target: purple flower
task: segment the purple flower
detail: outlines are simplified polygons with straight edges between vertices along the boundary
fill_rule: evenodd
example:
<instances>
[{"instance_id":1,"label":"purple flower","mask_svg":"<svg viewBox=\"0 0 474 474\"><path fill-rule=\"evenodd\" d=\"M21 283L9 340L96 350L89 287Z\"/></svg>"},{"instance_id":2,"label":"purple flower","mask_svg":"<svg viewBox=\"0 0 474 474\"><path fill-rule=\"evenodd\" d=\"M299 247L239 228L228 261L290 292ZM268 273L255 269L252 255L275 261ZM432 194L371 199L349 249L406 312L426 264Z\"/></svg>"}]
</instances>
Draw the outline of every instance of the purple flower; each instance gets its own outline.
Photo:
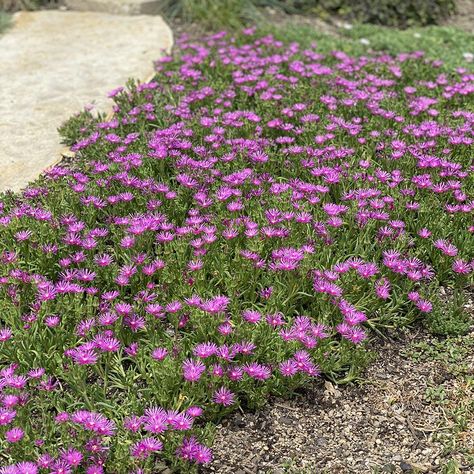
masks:
<instances>
[{"instance_id":1,"label":"purple flower","mask_svg":"<svg viewBox=\"0 0 474 474\"><path fill-rule=\"evenodd\" d=\"M16 465L16 470L17 468L16 474L36 474L38 473L38 469L37 465L32 462L24 461L26 462L21 462L17 464Z\"/></svg>"},{"instance_id":2,"label":"purple flower","mask_svg":"<svg viewBox=\"0 0 474 474\"><path fill-rule=\"evenodd\" d=\"M146 410L143 419L142 417L143 424L144 422L143 428L145 431L150 432L156 434L162 433L168 429L168 424L166 412L162 408L158 407L158 408L153 407Z\"/></svg>"},{"instance_id":3,"label":"purple flower","mask_svg":"<svg viewBox=\"0 0 474 474\"><path fill-rule=\"evenodd\" d=\"M154 349L152 352L151 357L156 360L159 361L163 360L168 355L168 351L167 349L163 347L161 347Z\"/></svg>"},{"instance_id":4,"label":"purple flower","mask_svg":"<svg viewBox=\"0 0 474 474\"><path fill-rule=\"evenodd\" d=\"M210 357L216 354L217 350L217 345L214 343L207 342L205 343L201 343L196 345L193 351L194 355L202 359Z\"/></svg>"},{"instance_id":5,"label":"purple flower","mask_svg":"<svg viewBox=\"0 0 474 474\"><path fill-rule=\"evenodd\" d=\"M273 327L275 327L280 326L284 324L283 314L281 313L273 313L275 314L271 314L267 315L266 319L267 323Z\"/></svg>"},{"instance_id":6,"label":"purple flower","mask_svg":"<svg viewBox=\"0 0 474 474\"><path fill-rule=\"evenodd\" d=\"M203 445L198 444L195 448L192 458L197 464L206 464L211 462L212 460L212 451L207 447Z\"/></svg>"},{"instance_id":7,"label":"purple flower","mask_svg":"<svg viewBox=\"0 0 474 474\"><path fill-rule=\"evenodd\" d=\"M91 349L83 349L79 348L72 351L71 356L74 361L75 362L80 365L86 365L95 364L98 358L96 353Z\"/></svg>"},{"instance_id":8,"label":"purple flower","mask_svg":"<svg viewBox=\"0 0 474 474\"><path fill-rule=\"evenodd\" d=\"M71 417L71 421L80 425L87 431L92 431L99 435L106 436L112 436L115 432L116 428L114 422L108 419L99 413L86 411L87 410L81 410L74 413Z\"/></svg>"},{"instance_id":9,"label":"purple flower","mask_svg":"<svg viewBox=\"0 0 474 474\"><path fill-rule=\"evenodd\" d=\"M264 365L256 363L248 363L243 366L242 369L246 374L253 378L257 380L264 380L268 379L271 375L271 369Z\"/></svg>"},{"instance_id":10,"label":"purple flower","mask_svg":"<svg viewBox=\"0 0 474 474\"><path fill-rule=\"evenodd\" d=\"M94 341L96 345L96 347L104 352L114 352L118 351L121 345L119 340L113 337L109 337L101 335L94 337Z\"/></svg>"},{"instance_id":11,"label":"purple flower","mask_svg":"<svg viewBox=\"0 0 474 474\"><path fill-rule=\"evenodd\" d=\"M86 468L86 474L104 474L104 470L102 466L98 465L91 465Z\"/></svg>"},{"instance_id":12,"label":"purple flower","mask_svg":"<svg viewBox=\"0 0 474 474\"><path fill-rule=\"evenodd\" d=\"M217 314L221 313L225 311L230 301L229 297L223 296L218 296L201 304L201 308L202 310L211 314Z\"/></svg>"},{"instance_id":13,"label":"purple flower","mask_svg":"<svg viewBox=\"0 0 474 474\"><path fill-rule=\"evenodd\" d=\"M209 463L212 459L212 453L210 449L203 445L197 442L196 437L192 437L188 438L184 438L181 446L177 449L176 454L181 458L185 460L197 462L195 463L199 464L204 464Z\"/></svg>"},{"instance_id":14,"label":"purple flower","mask_svg":"<svg viewBox=\"0 0 474 474\"><path fill-rule=\"evenodd\" d=\"M245 310L242 314L243 319L248 322L254 324L261 320L261 315L258 311L252 310Z\"/></svg>"},{"instance_id":15,"label":"purple flower","mask_svg":"<svg viewBox=\"0 0 474 474\"><path fill-rule=\"evenodd\" d=\"M39 467L45 469L49 468L51 465L53 461L53 459L51 455L47 453L43 453L45 454L40 455L37 462L38 466Z\"/></svg>"},{"instance_id":16,"label":"purple flower","mask_svg":"<svg viewBox=\"0 0 474 474\"><path fill-rule=\"evenodd\" d=\"M452 265L452 269L455 273L462 274L467 274L471 273L473 269L472 264L470 264L460 259L456 259Z\"/></svg>"},{"instance_id":17,"label":"purple flower","mask_svg":"<svg viewBox=\"0 0 474 474\"><path fill-rule=\"evenodd\" d=\"M125 418L123 423L124 427L125 428L130 431L135 433L139 431L141 428L143 424L144 420L144 418L133 415L134 416L127 417Z\"/></svg>"},{"instance_id":18,"label":"purple flower","mask_svg":"<svg viewBox=\"0 0 474 474\"><path fill-rule=\"evenodd\" d=\"M428 313L432 311L432 304L428 301L423 299L419 299L416 301L416 305L419 310L424 313Z\"/></svg>"},{"instance_id":19,"label":"purple flower","mask_svg":"<svg viewBox=\"0 0 474 474\"><path fill-rule=\"evenodd\" d=\"M227 374L229 379L233 381L238 381L242 379L243 375L243 371L241 367L234 366L234 367L229 368L228 372Z\"/></svg>"},{"instance_id":20,"label":"purple flower","mask_svg":"<svg viewBox=\"0 0 474 474\"><path fill-rule=\"evenodd\" d=\"M5 438L7 442L11 443L15 443L20 441L24 436L24 432L21 428L17 427L15 427L5 432Z\"/></svg>"},{"instance_id":21,"label":"purple flower","mask_svg":"<svg viewBox=\"0 0 474 474\"><path fill-rule=\"evenodd\" d=\"M190 415L184 414L179 414L174 417L170 423L171 426L175 429L181 431L191 429L191 428L193 424L193 419Z\"/></svg>"},{"instance_id":22,"label":"purple flower","mask_svg":"<svg viewBox=\"0 0 474 474\"><path fill-rule=\"evenodd\" d=\"M279 364L279 370L282 375L286 377L290 377L294 375L298 372L298 365L296 361L290 359Z\"/></svg>"},{"instance_id":23,"label":"purple flower","mask_svg":"<svg viewBox=\"0 0 474 474\"><path fill-rule=\"evenodd\" d=\"M148 457L153 453L161 451L163 447L163 443L159 440L155 438L149 437L148 438L144 438L135 443L131 448L131 452L132 456L137 458L144 459Z\"/></svg>"},{"instance_id":24,"label":"purple flower","mask_svg":"<svg viewBox=\"0 0 474 474\"><path fill-rule=\"evenodd\" d=\"M364 330L363 329L354 327L347 337L349 340L355 344L357 344L363 341L367 336Z\"/></svg>"},{"instance_id":25,"label":"purple flower","mask_svg":"<svg viewBox=\"0 0 474 474\"><path fill-rule=\"evenodd\" d=\"M74 471L72 471L72 467L66 461L58 459L59 460L54 461L50 469L50 473L53 474L70 474Z\"/></svg>"},{"instance_id":26,"label":"purple flower","mask_svg":"<svg viewBox=\"0 0 474 474\"><path fill-rule=\"evenodd\" d=\"M206 366L201 362L203 361L197 360L188 359L184 361L182 366L183 370L183 375L186 380L192 382L198 381L201 377L203 373L206 369Z\"/></svg>"},{"instance_id":27,"label":"purple flower","mask_svg":"<svg viewBox=\"0 0 474 474\"><path fill-rule=\"evenodd\" d=\"M216 404L219 404L225 406L230 406L234 403L235 399L234 395L230 390L225 387L221 387L221 388L214 392L212 399Z\"/></svg>"},{"instance_id":28,"label":"purple flower","mask_svg":"<svg viewBox=\"0 0 474 474\"><path fill-rule=\"evenodd\" d=\"M61 459L62 459L70 465L76 467L80 465L83 458L83 456L81 452L73 448L69 448L68 450L63 451L60 455Z\"/></svg>"},{"instance_id":29,"label":"purple flower","mask_svg":"<svg viewBox=\"0 0 474 474\"><path fill-rule=\"evenodd\" d=\"M452 244L446 240L440 239L439 239L434 242L434 246L439 249L445 254L449 256L456 256L458 252L458 249Z\"/></svg>"},{"instance_id":30,"label":"purple flower","mask_svg":"<svg viewBox=\"0 0 474 474\"><path fill-rule=\"evenodd\" d=\"M194 418L201 416L203 412L203 409L197 406L190 406L186 411L186 413L190 416Z\"/></svg>"},{"instance_id":31,"label":"purple flower","mask_svg":"<svg viewBox=\"0 0 474 474\"><path fill-rule=\"evenodd\" d=\"M4 342L10 340L13 334L13 332L8 328L4 328L0 329L0 342Z\"/></svg>"},{"instance_id":32,"label":"purple flower","mask_svg":"<svg viewBox=\"0 0 474 474\"><path fill-rule=\"evenodd\" d=\"M382 278L376 282L375 287L376 295L380 298L384 300L388 299L390 295L390 291L391 287L389 282L386 278Z\"/></svg>"}]
</instances>

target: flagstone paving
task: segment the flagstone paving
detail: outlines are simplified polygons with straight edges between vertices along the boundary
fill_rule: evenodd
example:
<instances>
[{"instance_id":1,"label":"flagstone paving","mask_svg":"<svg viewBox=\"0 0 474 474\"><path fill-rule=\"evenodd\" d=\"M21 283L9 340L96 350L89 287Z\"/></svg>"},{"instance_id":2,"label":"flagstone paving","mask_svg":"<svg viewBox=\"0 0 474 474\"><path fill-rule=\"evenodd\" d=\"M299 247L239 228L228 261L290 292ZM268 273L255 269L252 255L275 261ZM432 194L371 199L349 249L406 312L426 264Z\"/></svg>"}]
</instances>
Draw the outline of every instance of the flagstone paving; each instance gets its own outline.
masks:
<instances>
[{"instance_id":1,"label":"flagstone paving","mask_svg":"<svg viewBox=\"0 0 474 474\"><path fill-rule=\"evenodd\" d=\"M165 51L169 51L172 45L172 31L160 16L144 15L127 16L93 12L36 11L15 14L12 26L0 39L0 191L21 189L48 167L58 162L65 146L61 145L57 129L65 120L88 104L93 104L97 110L109 111L112 103L106 96L108 91L125 83L129 77L144 79L152 74L154 61Z\"/></svg>"}]
</instances>

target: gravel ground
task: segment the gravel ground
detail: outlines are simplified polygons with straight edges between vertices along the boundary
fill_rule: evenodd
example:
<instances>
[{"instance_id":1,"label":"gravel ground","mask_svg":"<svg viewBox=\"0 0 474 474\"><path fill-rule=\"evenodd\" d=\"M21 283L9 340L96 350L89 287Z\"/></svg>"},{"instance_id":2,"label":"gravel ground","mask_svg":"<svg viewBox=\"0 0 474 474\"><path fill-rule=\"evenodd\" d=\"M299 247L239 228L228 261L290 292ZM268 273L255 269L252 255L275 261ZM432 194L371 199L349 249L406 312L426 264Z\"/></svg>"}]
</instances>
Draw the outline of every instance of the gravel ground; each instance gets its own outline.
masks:
<instances>
[{"instance_id":1,"label":"gravel ground","mask_svg":"<svg viewBox=\"0 0 474 474\"><path fill-rule=\"evenodd\" d=\"M420 329L400 333L397 340L376 341L372 346L378 357L366 371L362 384L337 387L323 380L311 385L302 393L290 400L273 399L262 412L254 413L236 414L218 426L214 449L215 460L201 473L237 474L270 473L299 473L442 472L442 466L450 459L456 459L461 471L474 473L474 465L470 464L463 451L474 453L474 425L472 417L467 420L467 426L458 436L461 441L453 451L445 452L445 443L452 437L455 426L449 416L449 404L461 404L460 393L465 395L471 403L474 392L472 385L466 394L464 377L455 375L444 360L416 360L405 354L421 343L435 343L436 339ZM462 361L470 375L474 374L474 332L464 337L473 351ZM436 393L436 387L443 387L446 399L441 403L427 399L427 391Z\"/></svg>"}]
</instances>

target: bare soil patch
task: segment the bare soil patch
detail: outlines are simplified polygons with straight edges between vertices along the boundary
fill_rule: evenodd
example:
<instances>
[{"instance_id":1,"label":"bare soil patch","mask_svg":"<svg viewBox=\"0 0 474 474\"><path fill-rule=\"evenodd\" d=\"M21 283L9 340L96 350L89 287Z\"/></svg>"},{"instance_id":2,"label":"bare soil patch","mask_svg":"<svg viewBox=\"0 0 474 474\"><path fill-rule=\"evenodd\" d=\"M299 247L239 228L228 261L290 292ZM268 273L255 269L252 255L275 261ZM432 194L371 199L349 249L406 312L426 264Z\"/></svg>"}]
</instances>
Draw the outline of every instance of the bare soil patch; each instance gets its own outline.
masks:
<instances>
[{"instance_id":1,"label":"bare soil patch","mask_svg":"<svg viewBox=\"0 0 474 474\"><path fill-rule=\"evenodd\" d=\"M367 368L362 383L337 387L323 380L308 387L306 391L289 400L274 399L261 412L237 414L218 427L214 448L215 457L213 463L202 472L232 473L236 474L296 472L301 473L434 472L442 472L442 468L450 459L455 461L463 472L474 472L471 455L474 454L474 425L471 412L465 413L467 426L459 431L450 414L462 404L472 399L474 388L465 380L474 374L474 350L466 358L461 354L455 365L451 365L444 353L439 360L432 356L417 358L417 346L428 347L440 341L421 329L414 331L404 331L394 339L379 340L371 347L377 355L375 362ZM468 347L474 348L474 332L463 337ZM447 445L457 437L452 450ZM457 374L454 366L462 369Z\"/></svg>"}]
</instances>

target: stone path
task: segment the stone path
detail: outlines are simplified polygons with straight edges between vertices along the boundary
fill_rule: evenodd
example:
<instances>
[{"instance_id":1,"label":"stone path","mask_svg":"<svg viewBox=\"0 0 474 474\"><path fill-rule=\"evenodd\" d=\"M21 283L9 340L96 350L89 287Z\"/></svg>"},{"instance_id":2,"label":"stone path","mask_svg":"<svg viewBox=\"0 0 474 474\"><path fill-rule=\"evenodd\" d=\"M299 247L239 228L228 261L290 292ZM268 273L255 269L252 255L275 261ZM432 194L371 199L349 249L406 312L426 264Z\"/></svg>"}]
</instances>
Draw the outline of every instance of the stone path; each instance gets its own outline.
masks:
<instances>
[{"instance_id":1,"label":"stone path","mask_svg":"<svg viewBox=\"0 0 474 474\"><path fill-rule=\"evenodd\" d=\"M474 34L474 0L456 0L455 3L456 7L456 11L454 15L449 18L445 23L450 26L454 26L462 29L469 33Z\"/></svg>"},{"instance_id":2,"label":"stone path","mask_svg":"<svg viewBox=\"0 0 474 474\"><path fill-rule=\"evenodd\" d=\"M88 104L93 103L98 110L109 111L112 102L106 98L107 91L124 84L129 77L144 79L153 73L153 63L164 50L171 50L173 33L161 17L144 15L124 16L92 12L35 11L15 14L13 27L0 37L0 191L21 189L48 167L60 161L62 149L57 129L65 120Z\"/></svg>"}]
</instances>

